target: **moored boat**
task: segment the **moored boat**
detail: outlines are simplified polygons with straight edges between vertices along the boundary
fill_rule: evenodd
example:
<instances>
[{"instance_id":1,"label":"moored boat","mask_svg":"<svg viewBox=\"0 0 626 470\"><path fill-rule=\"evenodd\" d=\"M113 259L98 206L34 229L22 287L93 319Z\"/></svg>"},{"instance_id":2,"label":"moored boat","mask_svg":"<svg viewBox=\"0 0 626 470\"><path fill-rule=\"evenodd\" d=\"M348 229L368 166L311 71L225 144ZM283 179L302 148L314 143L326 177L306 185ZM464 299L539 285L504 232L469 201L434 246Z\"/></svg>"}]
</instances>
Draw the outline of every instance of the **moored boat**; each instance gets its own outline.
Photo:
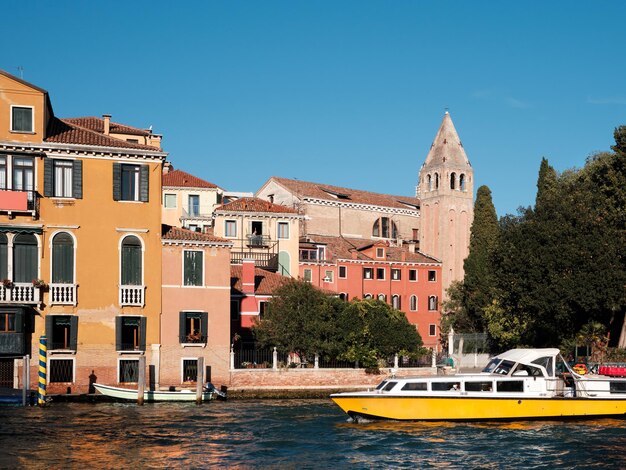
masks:
<instances>
[{"instance_id":1,"label":"moored boat","mask_svg":"<svg viewBox=\"0 0 626 470\"><path fill-rule=\"evenodd\" d=\"M173 401L196 401L196 390L181 389L172 391L156 390L144 390L144 401L148 402ZM138 397L138 390L93 383L95 389L102 394L109 397L119 399L136 401ZM211 385L204 388L202 395L202 401L209 401L218 398L225 398L225 394L219 391Z\"/></svg>"},{"instance_id":2,"label":"moored boat","mask_svg":"<svg viewBox=\"0 0 626 470\"><path fill-rule=\"evenodd\" d=\"M578 375L562 358L558 349L513 349L494 357L481 373L468 374L437 375L418 377L387 377L374 390L361 392L345 392L331 395L331 399L355 420L367 419L414 420L465 420L530 419L601 416L626 416L626 379L596 374Z\"/></svg>"}]
</instances>

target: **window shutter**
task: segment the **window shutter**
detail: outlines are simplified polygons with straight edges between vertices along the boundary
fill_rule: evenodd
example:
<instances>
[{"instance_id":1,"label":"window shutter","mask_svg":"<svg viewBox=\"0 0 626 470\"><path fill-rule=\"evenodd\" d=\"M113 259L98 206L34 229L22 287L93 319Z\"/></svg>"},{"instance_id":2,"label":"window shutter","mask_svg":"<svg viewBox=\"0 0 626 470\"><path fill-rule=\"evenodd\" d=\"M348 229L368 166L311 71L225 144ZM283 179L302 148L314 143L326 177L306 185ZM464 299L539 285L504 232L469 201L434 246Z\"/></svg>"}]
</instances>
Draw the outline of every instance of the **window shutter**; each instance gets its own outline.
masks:
<instances>
[{"instance_id":1,"label":"window shutter","mask_svg":"<svg viewBox=\"0 0 626 470\"><path fill-rule=\"evenodd\" d=\"M73 160L72 183L72 197L78 199L82 199L82 161L80 160Z\"/></svg>"},{"instance_id":2,"label":"window shutter","mask_svg":"<svg viewBox=\"0 0 626 470\"><path fill-rule=\"evenodd\" d=\"M143 202L149 202L149 165L140 165L140 179L139 196L139 200Z\"/></svg>"},{"instance_id":3,"label":"window shutter","mask_svg":"<svg viewBox=\"0 0 626 470\"><path fill-rule=\"evenodd\" d=\"M179 341L182 343L187 342L185 341L186 335L186 316L185 312L180 311L182 312L179 312Z\"/></svg>"},{"instance_id":4,"label":"window shutter","mask_svg":"<svg viewBox=\"0 0 626 470\"><path fill-rule=\"evenodd\" d=\"M146 337L147 321L146 317L141 317L140 320L140 350L145 351L146 349Z\"/></svg>"},{"instance_id":5,"label":"window shutter","mask_svg":"<svg viewBox=\"0 0 626 470\"><path fill-rule=\"evenodd\" d=\"M53 160L48 158L44 158L44 196L49 197L53 196Z\"/></svg>"},{"instance_id":6,"label":"window shutter","mask_svg":"<svg viewBox=\"0 0 626 470\"><path fill-rule=\"evenodd\" d=\"M121 199L121 163L113 163L113 200L117 201Z\"/></svg>"},{"instance_id":7,"label":"window shutter","mask_svg":"<svg viewBox=\"0 0 626 470\"><path fill-rule=\"evenodd\" d=\"M78 316L71 316L70 319L70 349L76 351L77 349L77 343L78 321Z\"/></svg>"},{"instance_id":8,"label":"window shutter","mask_svg":"<svg viewBox=\"0 0 626 470\"><path fill-rule=\"evenodd\" d=\"M119 316L118 315L115 319L116 329L116 351L121 351L122 349L122 328L123 322L122 324L123 317Z\"/></svg>"},{"instance_id":9,"label":"window shutter","mask_svg":"<svg viewBox=\"0 0 626 470\"><path fill-rule=\"evenodd\" d=\"M15 331L16 333L20 333L24 332L24 321L25 319L24 312L21 308L15 312Z\"/></svg>"},{"instance_id":10,"label":"window shutter","mask_svg":"<svg viewBox=\"0 0 626 470\"><path fill-rule=\"evenodd\" d=\"M53 324L54 316L48 314L45 318L45 333L47 340L47 348L51 350L51 345L53 342Z\"/></svg>"},{"instance_id":11,"label":"window shutter","mask_svg":"<svg viewBox=\"0 0 626 470\"><path fill-rule=\"evenodd\" d=\"M208 312L202 312L201 315L201 334L204 339L204 341L208 343Z\"/></svg>"}]
</instances>

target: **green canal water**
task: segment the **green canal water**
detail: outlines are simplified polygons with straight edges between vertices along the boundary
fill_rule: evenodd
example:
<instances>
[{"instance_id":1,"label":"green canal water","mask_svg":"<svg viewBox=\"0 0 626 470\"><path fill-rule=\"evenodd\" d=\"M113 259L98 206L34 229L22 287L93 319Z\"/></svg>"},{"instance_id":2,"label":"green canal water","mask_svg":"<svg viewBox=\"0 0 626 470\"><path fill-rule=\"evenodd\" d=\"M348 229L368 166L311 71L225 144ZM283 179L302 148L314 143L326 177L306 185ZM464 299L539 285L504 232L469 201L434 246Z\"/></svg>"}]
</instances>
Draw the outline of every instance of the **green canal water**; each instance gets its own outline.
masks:
<instances>
[{"instance_id":1,"label":"green canal water","mask_svg":"<svg viewBox=\"0 0 626 470\"><path fill-rule=\"evenodd\" d=\"M46 408L0 407L0 468L112 468L299 468L569 468L626 468L626 420L609 419L574 421L541 421L506 423L410 423L388 422L354 423L328 400L236 400L206 404L147 404L142 407L131 404L101 403L53 403Z\"/></svg>"}]
</instances>

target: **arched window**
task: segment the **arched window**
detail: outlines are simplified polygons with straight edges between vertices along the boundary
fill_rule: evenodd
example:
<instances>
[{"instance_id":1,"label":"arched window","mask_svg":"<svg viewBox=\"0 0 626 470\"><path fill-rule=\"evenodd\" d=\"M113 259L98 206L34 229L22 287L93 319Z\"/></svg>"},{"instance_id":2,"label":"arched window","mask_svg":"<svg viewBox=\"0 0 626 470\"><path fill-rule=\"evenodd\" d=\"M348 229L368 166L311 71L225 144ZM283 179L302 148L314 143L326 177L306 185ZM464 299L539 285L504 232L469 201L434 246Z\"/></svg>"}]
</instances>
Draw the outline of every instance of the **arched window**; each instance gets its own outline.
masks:
<instances>
[{"instance_id":1,"label":"arched window","mask_svg":"<svg viewBox=\"0 0 626 470\"><path fill-rule=\"evenodd\" d=\"M429 296L428 301L428 307L429 311L436 311L438 308L438 300L437 296Z\"/></svg>"},{"instance_id":2,"label":"arched window","mask_svg":"<svg viewBox=\"0 0 626 470\"><path fill-rule=\"evenodd\" d=\"M450 189L454 190L455 188L456 190L456 174L453 172L450 177Z\"/></svg>"},{"instance_id":3,"label":"arched window","mask_svg":"<svg viewBox=\"0 0 626 470\"><path fill-rule=\"evenodd\" d=\"M385 238L397 238L397 232L398 232L396 224L388 217L380 217L374 222L372 230L372 234L374 237Z\"/></svg>"},{"instance_id":4,"label":"arched window","mask_svg":"<svg viewBox=\"0 0 626 470\"><path fill-rule=\"evenodd\" d=\"M401 306L401 300L399 295L393 295L392 298L392 307L395 309L400 310Z\"/></svg>"},{"instance_id":5,"label":"arched window","mask_svg":"<svg viewBox=\"0 0 626 470\"><path fill-rule=\"evenodd\" d=\"M466 186L465 175L463 174L462 173L459 177L459 188L461 191L465 191L466 188L464 187Z\"/></svg>"},{"instance_id":6,"label":"arched window","mask_svg":"<svg viewBox=\"0 0 626 470\"><path fill-rule=\"evenodd\" d=\"M339 296L340 299L346 301L348 301L348 294L344 293L340 293Z\"/></svg>"},{"instance_id":7,"label":"arched window","mask_svg":"<svg viewBox=\"0 0 626 470\"><path fill-rule=\"evenodd\" d=\"M122 242L121 253L121 285L142 285L143 276L142 275L142 246L140 240L135 236L126 236Z\"/></svg>"},{"instance_id":8,"label":"arched window","mask_svg":"<svg viewBox=\"0 0 626 470\"><path fill-rule=\"evenodd\" d=\"M372 297L372 295L368 293L369 294L365 294L364 297L364 299L371 299Z\"/></svg>"},{"instance_id":9,"label":"arched window","mask_svg":"<svg viewBox=\"0 0 626 470\"><path fill-rule=\"evenodd\" d=\"M8 279L8 240L6 234L0 232L0 279Z\"/></svg>"},{"instance_id":10,"label":"arched window","mask_svg":"<svg viewBox=\"0 0 626 470\"><path fill-rule=\"evenodd\" d=\"M417 297L414 295L413 294L410 298L410 310L413 311L417 311L417 305L418 305L417 301Z\"/></svg>"},{"instance_id":11,"label":"arched window","mask_svg":"<svg viewBox=\"0 0 626 470\"><path fill-rule=\"evenodd\" d=\"M437 190L439 187L439 174L437 173L435 173L435 189Z\"/></svg>"},{"instance_id":12,"label":"arched window","mask_svg":"<svg viewBox=\"0 0 626 470\"><path fill-rule=\"evenodd\" d=\"M430 191L432 190L432 179L430 174L428 174L427 177L427 190Z\"/></svg>"},{"instance_id":13,"label":"arched window","mask_svg":"<svg viewBox=\"0 0 626 470\"><path fill-rule=\"evenodd\" d=\"M52 242L52 275L51 282L62 284L74 284L74 244L72 236L64 232L54 235Z\"/></svg>"},{"instance_id":14,"label":"arched window","mask_svg":"<svg viewBox=\"0 0 626 470\"><path fill-rule=\"evenodd\" d=\"M377 298L379 298L377 299L384 302L386 301L386 297L385 294L379 294Z\"/></svg>"},{"instance_id":15,"label":"arched window","mask_svg":"<svg viewBox=\"0 0 626 470\"><path fill-rule=\"evenodd\" d=\"M37 240L33 234L20 234L15 237L13 244L13 282L29 283L38 278L38 267Z\"/></svg>"}]
</instances>

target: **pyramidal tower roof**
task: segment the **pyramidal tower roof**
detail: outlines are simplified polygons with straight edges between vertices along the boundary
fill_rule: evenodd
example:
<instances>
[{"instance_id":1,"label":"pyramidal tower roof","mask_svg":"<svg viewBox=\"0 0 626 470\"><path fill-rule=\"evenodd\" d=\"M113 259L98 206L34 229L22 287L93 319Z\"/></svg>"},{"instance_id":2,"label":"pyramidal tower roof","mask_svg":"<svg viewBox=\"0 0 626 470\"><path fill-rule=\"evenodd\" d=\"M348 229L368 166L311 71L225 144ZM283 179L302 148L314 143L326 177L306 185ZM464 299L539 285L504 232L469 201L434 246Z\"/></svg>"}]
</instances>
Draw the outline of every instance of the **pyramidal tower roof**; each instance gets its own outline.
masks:
<instances>
[{"instance_id":1,"label":"pyramidal tower roof","mask_svg":"<svg viewBox=\"0 0 626 470\"><path fill-rule=\"evenodd\" d=\"M428 166L441 165L445 164L451 166L461 166L470 165L469 161L451 118L449 113L446 111L441 125L437 133L424 163L424 166Z\"/></svg>"}]
</instances>

